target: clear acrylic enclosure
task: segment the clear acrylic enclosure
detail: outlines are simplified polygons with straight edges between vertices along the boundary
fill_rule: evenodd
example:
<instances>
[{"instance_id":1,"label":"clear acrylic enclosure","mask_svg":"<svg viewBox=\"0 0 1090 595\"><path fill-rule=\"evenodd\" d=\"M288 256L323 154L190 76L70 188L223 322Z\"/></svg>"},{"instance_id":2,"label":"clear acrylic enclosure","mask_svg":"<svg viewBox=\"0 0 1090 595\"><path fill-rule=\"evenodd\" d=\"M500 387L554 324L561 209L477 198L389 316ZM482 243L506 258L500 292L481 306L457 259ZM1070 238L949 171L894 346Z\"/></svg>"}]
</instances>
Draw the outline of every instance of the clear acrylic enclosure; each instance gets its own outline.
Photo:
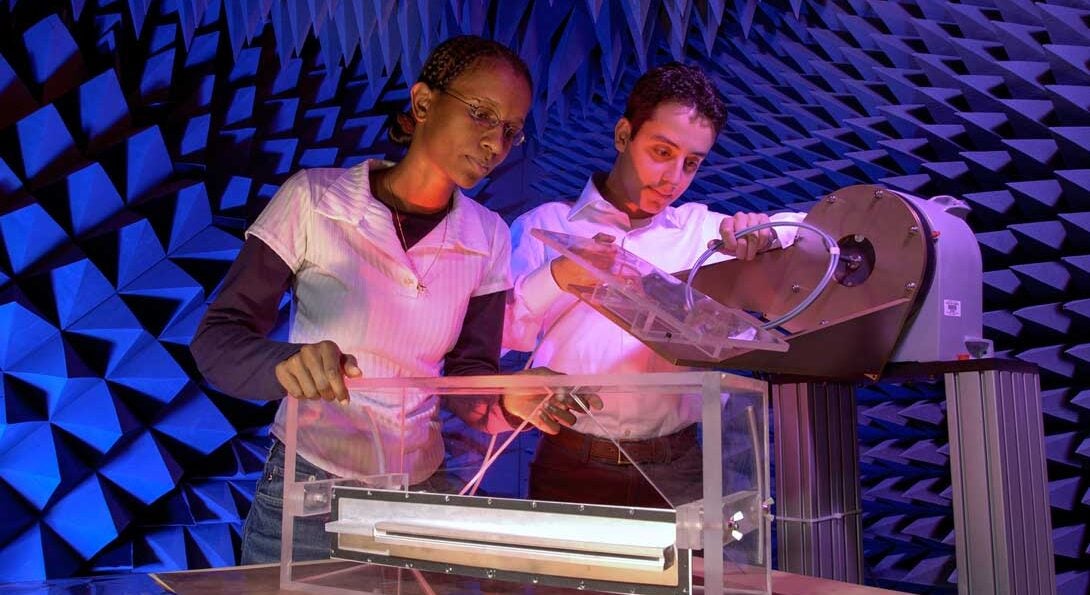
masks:
<instances>
[{"instance_id":1,"label":"clear acrylic enclosure","mask_svg":"<svg viewBox=\"0 0 1090 595\"><path fill-rule=\"evenodd\" d=\"M769 484L766 383L717 371L622 375L508 375L451 378L351 379L349 404L290 400L287 411L281 587L319 593L575 592L580 591L663 594L770 593ZM538 433L528 426L516 433L521 420L504 412L499 400L518 396L540 404L566 402L593 420L596 412L584 405L591 395L616 403L633 394L653 394L676 403L694 424L685 432L687 456L676 464L644 465L635 444L605 433L618 455L617 465L629 466L662 497L660 508L527 499L528 465ZM299 470L318 462L344 479L320 479ZM337 436L337 448L328 448L330 434Z\"/></svg>"}]
</instances>

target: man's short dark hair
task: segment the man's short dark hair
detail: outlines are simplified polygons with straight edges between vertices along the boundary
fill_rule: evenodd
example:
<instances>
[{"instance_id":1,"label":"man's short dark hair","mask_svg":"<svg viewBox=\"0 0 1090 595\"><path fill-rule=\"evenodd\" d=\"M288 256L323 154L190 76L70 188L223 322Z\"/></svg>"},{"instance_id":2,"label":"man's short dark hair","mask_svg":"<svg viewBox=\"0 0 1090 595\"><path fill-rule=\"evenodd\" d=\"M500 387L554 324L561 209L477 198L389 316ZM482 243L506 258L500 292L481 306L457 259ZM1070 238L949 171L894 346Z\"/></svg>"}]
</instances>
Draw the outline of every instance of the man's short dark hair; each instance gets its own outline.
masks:
<instances>
[{"instance_id":1,"label":"man's short dark hair","mask_svg":"<svg viewBox=\"0 0 1090 595\"><path fill-rule=\"evenodd\" d=\"M726 107L717 90L704 72L700 68L676 62L672 62L647 71L638 79L628 99L624 116L630 122L633 137L644 122L648 120L659 105L665 103L674 103L693 108L710 121L717 135L726 122Z\"/></svg>"}]
</instances>

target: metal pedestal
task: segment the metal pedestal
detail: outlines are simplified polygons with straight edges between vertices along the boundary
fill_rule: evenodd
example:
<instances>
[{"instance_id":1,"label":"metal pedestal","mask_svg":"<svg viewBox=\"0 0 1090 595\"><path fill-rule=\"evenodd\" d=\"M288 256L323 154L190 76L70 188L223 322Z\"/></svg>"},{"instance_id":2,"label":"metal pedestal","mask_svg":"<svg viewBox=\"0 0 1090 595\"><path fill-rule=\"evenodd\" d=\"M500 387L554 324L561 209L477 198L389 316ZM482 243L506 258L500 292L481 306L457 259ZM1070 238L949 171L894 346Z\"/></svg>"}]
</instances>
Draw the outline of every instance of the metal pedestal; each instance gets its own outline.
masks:
<instances>
[{"instance_id":1,"label":"metal pedestal","mask_svg":"<svg viewBox=\"0 0 1090 595\"><path fill-rule=\"evenodd\" d=\"M774 378L771 386L773 399L776 497L776 521L779 568L784 571L857 583L862 583L862 552L857 427L854 385L840 383L780 381Z\"/></svg>"},{"instance_id":2,"label":"metal pedestal","mask_svg":"<svg viewBox=\"0 0 1090 595\"><path fill-rule=\"evenodd\" d=\"M886 369L883 381L945 379L959 594L1037 595L1055 593L1055 575L1038 367L1019 361L989 359L919 364L893 364ZM853 582L862 581L859 475L854 388L843 384L772 379L779 567L786 571Z\"/></svg>"},{"instance_id":3,"label":"metal pedestal","mask_svg":"<svg viewBox=\"0 0 1090 595\"><path fill-rule=\"evenodd\" d=\"M1019 595L1055 593L1056 588L1039 378L1035 366L1001 366L988 369L949 370L944 375L946 389L959 593Z\"/></svg>"}]
</instances>

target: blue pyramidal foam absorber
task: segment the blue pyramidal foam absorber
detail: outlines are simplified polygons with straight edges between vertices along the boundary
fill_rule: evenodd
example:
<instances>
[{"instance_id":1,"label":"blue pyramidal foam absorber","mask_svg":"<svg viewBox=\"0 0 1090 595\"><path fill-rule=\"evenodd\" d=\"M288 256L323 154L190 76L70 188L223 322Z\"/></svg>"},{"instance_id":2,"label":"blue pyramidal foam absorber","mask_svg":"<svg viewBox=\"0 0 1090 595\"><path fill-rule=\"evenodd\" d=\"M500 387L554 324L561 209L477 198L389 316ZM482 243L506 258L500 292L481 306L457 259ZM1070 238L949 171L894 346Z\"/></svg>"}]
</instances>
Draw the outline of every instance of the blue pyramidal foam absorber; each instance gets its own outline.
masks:
<instances>
[{"instance_id":1,"label":"blue pyramidal foam absorber","mask_svg":"<svg viewBox=\"0 0 1090 595\"><path fill-rule=\"evenodd\" d=\"M47 105L18 121L15 125L15 130L18 137L18 146L23 165L23 174L27 180L37 181L47 179L61 171L80 162L81 158L72 136L55 106Z\"/></svg>"},{"instance_id":2,"label":"blue pyramidal foam absorber","mask_svg":"<svg viewBox=\"0 0 1090 595\"><path fill-rule=\"evenodd\" d=\"M55 14L51 14L29 28L24 32L22 41L27 53L27 60L32 78L31 82L41 89L41 94L44 101L50 101L56 98L77 84L85 76L83 60L76 43L64 22Z\"/></svg>"}]
</instances>

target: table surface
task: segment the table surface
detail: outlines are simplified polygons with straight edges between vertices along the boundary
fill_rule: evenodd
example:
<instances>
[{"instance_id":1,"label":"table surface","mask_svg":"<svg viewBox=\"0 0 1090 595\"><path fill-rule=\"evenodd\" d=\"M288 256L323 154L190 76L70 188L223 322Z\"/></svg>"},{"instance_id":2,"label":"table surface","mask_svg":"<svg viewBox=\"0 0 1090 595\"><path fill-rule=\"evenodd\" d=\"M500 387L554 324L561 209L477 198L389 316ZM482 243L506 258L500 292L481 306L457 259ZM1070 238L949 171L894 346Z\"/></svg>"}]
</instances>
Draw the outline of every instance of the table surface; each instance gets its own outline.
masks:
<instances>
[{"instance_id":1,"label":"table surface","mask_svg":"<svg viewBox=\"0 0 1090 595\"><path fill-rule=\"evenodd\" d=\"M112 575L22 583L0 583L0 594L17 594L82 595L100 593L122 593L134 595L173 593L184 595L192 593L229 593L233 595L303 593L299 591L279 589L279 565L271 564L149 574ZM524 586L511 590L510 583L487 581L447 575L427 574L426 580L422 573L397 568L373 566L372 579L389 587L386 592L408 595L441 595L445 593L470 593L493 594L508 591L526 593ZM773 591L775 595L890 595L898 592L877 588L773 571ZM535 593L545 595L574 593L587 594L572 589L536 588Z\"/></svg>"}]
</instances>

